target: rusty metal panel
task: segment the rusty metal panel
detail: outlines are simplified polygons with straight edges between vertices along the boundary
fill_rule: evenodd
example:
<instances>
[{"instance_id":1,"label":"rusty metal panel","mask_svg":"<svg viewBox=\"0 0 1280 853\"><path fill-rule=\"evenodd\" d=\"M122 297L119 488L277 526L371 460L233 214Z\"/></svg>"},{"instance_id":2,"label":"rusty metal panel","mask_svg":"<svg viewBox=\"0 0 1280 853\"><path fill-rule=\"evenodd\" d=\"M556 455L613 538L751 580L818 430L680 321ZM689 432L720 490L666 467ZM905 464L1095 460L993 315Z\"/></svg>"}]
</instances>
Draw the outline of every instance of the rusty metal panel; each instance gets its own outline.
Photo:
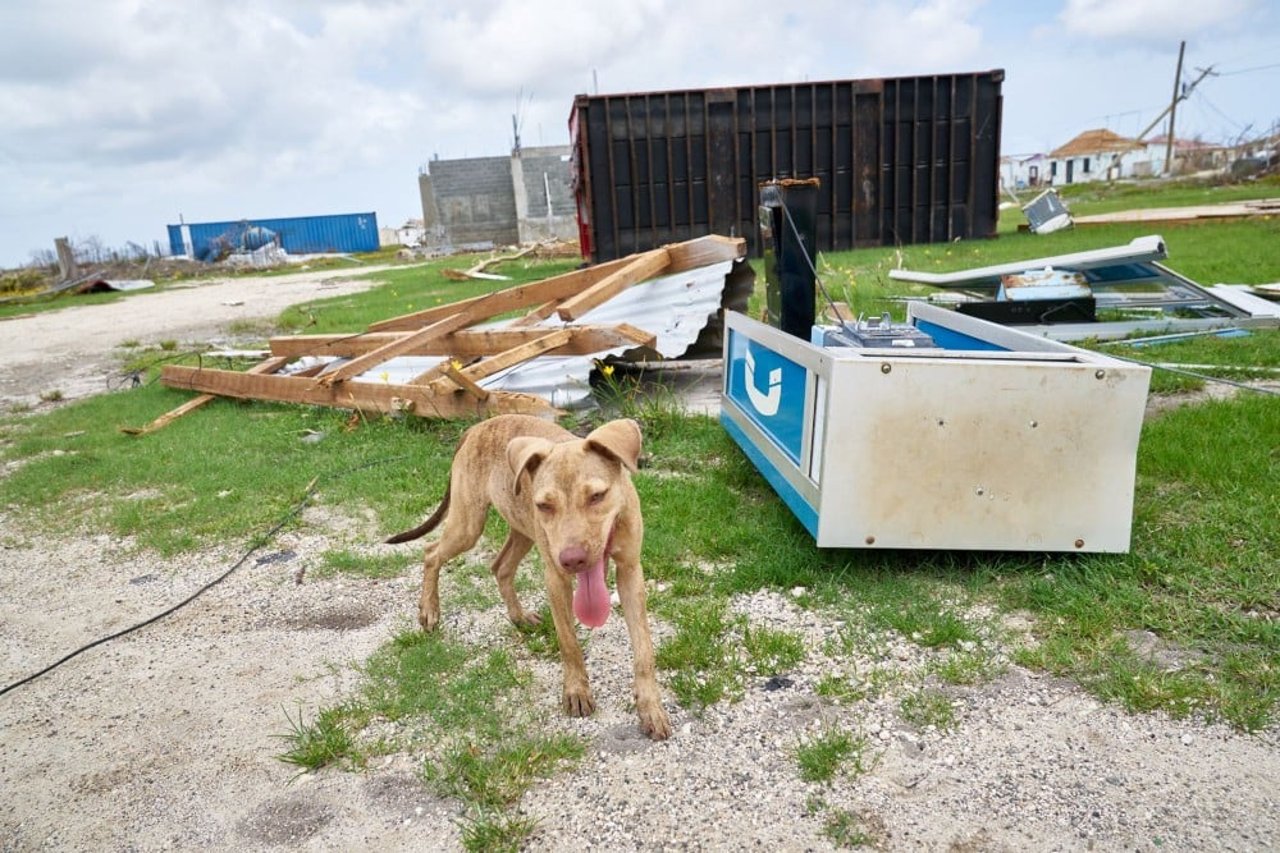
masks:
<instances>
[{"instance_id":1,"label":"rusty metal panel","mask_svg":"<svg viewBox=\"0 0 1280 853\"><path fill-rule=\"evenodd\" d=\"M584 254L598 262L710 233L745 237L755 250L756 189L763 180L819 178L818 249L828 250L994 236L996 230L1002 69L976 73L576 97L570 121Z\"/></svg>"}]
</instances>

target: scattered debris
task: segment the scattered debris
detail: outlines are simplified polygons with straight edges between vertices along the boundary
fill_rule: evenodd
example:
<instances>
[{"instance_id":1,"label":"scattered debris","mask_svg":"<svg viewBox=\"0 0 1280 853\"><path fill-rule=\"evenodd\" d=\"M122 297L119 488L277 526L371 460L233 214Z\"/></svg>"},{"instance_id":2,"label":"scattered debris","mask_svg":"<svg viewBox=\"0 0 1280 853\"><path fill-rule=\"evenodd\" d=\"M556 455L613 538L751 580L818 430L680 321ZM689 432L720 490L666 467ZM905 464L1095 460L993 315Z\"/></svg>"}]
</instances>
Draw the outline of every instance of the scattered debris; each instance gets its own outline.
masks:
<instances>
[{"instance_id":1,"label":"scattered debris","mask_svg":"<svg viewBox=\"0 0 1280 853\"><path fill-rule=\"evenodd\" d=\"M367 411L447 418L514 412L553 414L583 401L590 393L590 373L598 359L624 356L673 358L690 351L729 299L744 304L753 276L744 261L745 240L711 235L527 284L378 322L359 334L285 336L270 340L272 356L246 372L166 364L161 375L164 385L202 392L200 396L141 429L125 430L138 435L153 431L218 396L312 404ZM514 319L493 320L516 311L525 312Z\"/></svg>"},{"instance_id":2,"label":"scattered debris","mask_svg":"<svg viewBox=\"0 0 1280 853\"><path fill-rule=\"evenodd\" d=\"M1049 188L1038 195L1029 203L1021 208L1028 221L1030 230L1037 234L1047 234L1069 227L1073 221L1069 212L1053 188Z\"/></svg>"},{"instance_id":3,"label":"scattered debris","mask_svg":"<svg viewBox=\"0 0 1280 853\"><path fill-rule=\"evenodd\" d=\"M1073 221L1078 225L1088 225L1130 222L1143 223L1160 223L1207 219L1218 220L1247 218L1280 214L1280 198L1263 199L1216 204L1163 208L1135 209L1077 217Z\"/></svg>"},{"instance_id":4,"label":"scattered debris","mask_svg":"<svg viewBox=\"0 0 1280 853\"><path fill-rule=\"evenodd\" d=\"M889 278L946 289L951 293L929 301L953 303L961 313L979 316L1055 340L1119 339L1137 332L1158 333L1280 325L1280 309L1241 285L1201 286L1157 262L1167 257L1166 245L1159 235L1136 238L1126 245L945 273L933 273L896 269L889 271ZM1097 311L1113 319L1097 321ZM1025 287L1032 279L1045 286Z\"/></svg>"},{"instance_id":5,"label":"scattered debris","mask_svg":"<svg viewBox=\"0 0 1280 853\"><path fill-rule=\"evenodd\" d=\"M113 291L118 292L131 292L155 287L155 282L148 279L113 280L102 278L92 278L79 284L74 290L81 294Z\"/></svg>"},{"instance_id":6,"label":"scattered debris","mask_svg":"<svg viewBox=\"0 0 1280 853\"><path fill-rule=\"evenodd\" d=\"M446 278L457 281L476 280L511 280L510 277L490 272L492 268L504 263L532 256L541 259L556 257L577 257L579 253L578 244L574 242L549 241L529 245L513 253L492 257L480 262L465 270L444 269L441 274Z\"/></svg>"}]
</instances>

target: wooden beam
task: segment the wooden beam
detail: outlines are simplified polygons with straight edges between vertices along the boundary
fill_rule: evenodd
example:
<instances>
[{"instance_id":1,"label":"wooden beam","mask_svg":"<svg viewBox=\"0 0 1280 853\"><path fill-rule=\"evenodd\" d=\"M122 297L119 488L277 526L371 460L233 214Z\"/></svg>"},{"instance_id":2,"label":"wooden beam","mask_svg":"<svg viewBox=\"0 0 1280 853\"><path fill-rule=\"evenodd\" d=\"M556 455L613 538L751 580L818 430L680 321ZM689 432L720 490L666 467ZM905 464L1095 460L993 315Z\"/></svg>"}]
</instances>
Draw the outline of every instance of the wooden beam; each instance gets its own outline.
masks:
<instances>
[{"instance_id":1,"label":"wooden beam","mask_svg":"<svg viewBox=\"0 0 1280 853\"><path fill-rule=\"evenodd\" d=\"M409 412L417 416L446 418L484 416L503 413L560 414L560 410L537 396L510 392L487 392L487 400L478 401L462 393L436 394L421 386L365 382L345 382L335 386L327 386L309 379L275 375L250 375L242 372L169 365L162 369L162 381L165 386L236 398L319 405L373 412Z\"/></svg>"},{"instance_id":2,"label":"wooden beam","mask_svg":"<svg viewBox=\"0 0 1280 853\"><path fill-rule=\"evenodd\" d=\"M587 289L633 262L637 256L633 255L535 282L382 321L371 325L368 331L393 331L414 330L460 311L477 310L477 321L502 313L539 306L546 302L567 299ZM680 243L665 246L670 258L669 274L723 261L746 257L746 239L709 235Z\"/></svg>"},{"instance_id":3,"label":"wooden beam","mask_svg":"<svg viewBox=\"0 0 1280 853\"><path fill-rule=\"evenodd\" d=\"M632 344L652 347L656 346L657 338L656 334L625 323L619 323L612 329L620 336ZM599 351L610 347L602 347L594 351Z\"/></svg>"},{"instance_id":4,"label":"wooden beam","mask_svg":"<svg viewBox=\"0 0 1280 853\"><path fill-rule=\"evenodd\" d=\"M679 272L729 260L735 260L746 256L746 242L744 238L733 238L713 234L691 240L664 246L671 255L671 272Z\"/></svg>"},{"instance_id":5,"label":"wooden beam","mask_svg":"<svg viewBox=\"0 0 1280 853\"><path fill-rule=\"evenodd\" d=\"M473 318L464 311L436 322L425 328L394 341L389 342L352 360L319 378L320 383L329 385L346 380L364 373L382 363L411 350L421 343L439 338L473 322Z\"/></svg>"},{"instance_id":6,"label":"wooden beam","mask_svg":"<svg viewBox=\"0 0 1280 853\"><path fill-rule=\"evenodd\" d=\"M505 327L491 329L463 329L435 339L422 340L401 355L451 356L466 361L479 357L493 356L547 335L548 327ZM271 338L270 347L273 355L295 358L306 356L331 356L355 358L407 337L407 332L373 332L360 335L304 335ZM571 339L553 352L557 355L573 355L588 354L619 346L653 342L654 336L626 324L573 326ZM644 337L637 341L636 334Z\"/></svg>"},{"instance_id":7,"label":"wooden beam","mask_svg":"<svg viewBox=\"0 0 1280 853\"><path fill-rule=\"evenodd\" d=\"M635 284L658 275L670 266L671 256L667 249L657 249L631 257L629 263L585 290L563 301L556 310L562 320L569 321L578 319L591 310Z\"/></svg>"},{"instance_id":8,"label":"wooden beam","mask_svg":"<svg viewBox=\"0 0 1280 853\"><path fill-rule=\"evenodd\" d=\"M625 258L581 270L577 270L537 282L510 288L371 324L368 331L395 331L412 330L460 311L474 311L478 321L503 313L539 305L547 301L566 298L591 285L625 265Z\"/></svg>"},{"instance_id":9,"label":"wooden beam","mask_svg":"<svg viewBox=\"0 0 1280 853\"><path fill-rule=\"evenodd\" d=\"M120 427L121 432L131 435L144 435L157 431L175 420L212 402L217 396L210 394L203 394L158 417L142 428L126 427ZM289 357L272 357L248 369L245 373L250 375L269 374L274 373L293 359Z\"/></svg>"},{"instance_id":10,"label":"wooden beam","mask_svg":"<svg viewBox=\"0 0 1280 853\"><path fill-rule=\"evenodd\" d=\"M470 382L477 382L511 366L536 357L563 346L573 337L573 330L562 328L544 334L540 338L512 348L500 354L483 359L478 363L460 370L449 363L445 371L449 379L441 378L432 382L432 387L439 391L447 390L448 379L457 381L461 376Z\"/></svg>"},{"instance_id":11,"label":"wooden beam","mask_svg":"<svg viewBox=\"0 0 1280 853\"><path fill-rule=\"evenodd\" d=\"M410 378L407 383L416 386L429 384L433 380L445 375L452 363L453 359L448 358L425 371Z\"/></svg>"},{"instance_id":12,"label":"wooden beam","mask_svg":"<svg viewBox=\"0 0 1280 853\"><path fill-rule=\"evenodd\" d=\"M477 400L483 402L489 399L490 393L482 388L450 362L446 369L448 379L454 382Z\"/></svg>"},{"instance_id":13,"label":"wooden beam","mask_svg":"<svg viewBox=\"0 0 1280 853\"><path fill-rule=\"evenodd\" d=\"M536 325L552 316L562 300L553 300L545 303L510 323L510 327L523 327Z\"/></svg>"}]
</instances>

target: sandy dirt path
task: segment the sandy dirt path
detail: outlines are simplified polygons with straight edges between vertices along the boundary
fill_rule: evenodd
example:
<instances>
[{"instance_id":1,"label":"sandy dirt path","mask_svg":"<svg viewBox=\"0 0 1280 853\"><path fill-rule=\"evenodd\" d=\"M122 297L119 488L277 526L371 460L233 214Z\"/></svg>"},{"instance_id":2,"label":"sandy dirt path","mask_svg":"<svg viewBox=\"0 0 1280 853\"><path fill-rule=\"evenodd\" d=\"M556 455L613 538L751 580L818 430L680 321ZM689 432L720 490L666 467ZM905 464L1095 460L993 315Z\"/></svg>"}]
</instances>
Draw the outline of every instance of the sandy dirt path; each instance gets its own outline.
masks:
<instances>
[{"instance_id":1,"label":"sandy dirt path","mask_svg":"<svg viewBox=\"0 0 1280 853\"><path fill-rule=\"evenodd\" d=\"M387 268L376 266L353 271L298 272L280 276L218 279L172 285L160 290L136 293L106 304L77 306L67 297L67 307L0 321L0 410L39 404L42 395L57 391L63 399L71 400L105 391L120 381L118 369L125 341L153 345L162 341L203 342L226 337L228 327L238 322L272 320L289 306L319 298L361 291L373 284L359 275Z\"/></svg>"}]
</instances>

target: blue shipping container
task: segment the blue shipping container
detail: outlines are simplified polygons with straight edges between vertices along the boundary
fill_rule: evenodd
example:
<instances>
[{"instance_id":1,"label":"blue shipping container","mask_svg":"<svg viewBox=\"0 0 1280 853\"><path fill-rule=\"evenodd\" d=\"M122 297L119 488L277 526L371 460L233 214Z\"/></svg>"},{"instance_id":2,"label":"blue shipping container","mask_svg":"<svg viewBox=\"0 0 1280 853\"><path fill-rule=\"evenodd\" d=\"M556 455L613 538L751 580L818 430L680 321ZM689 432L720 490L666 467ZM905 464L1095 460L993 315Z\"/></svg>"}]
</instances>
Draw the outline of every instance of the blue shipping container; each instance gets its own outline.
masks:
<instances>
[{"instance_id":1,"label":"blue shipping container","mask_svg":"<svg viewBox=\"0 0 1280 853\"><path fill-rule=\"evenodd\" d=\"M201 260L219 257L221 248L238 249L246 242L246 234L252 238L247 242L261 244L260 237L262 228L278 236L281 247L290 254L305 254L335 252L375 252L379 247L378 227L375 212L364 213L269 219L257 219L167 226L171 254L178 255L188 254L188 246L184 245L183 229L189 230L191 256Z\"/></svg>"}]
</instances>

